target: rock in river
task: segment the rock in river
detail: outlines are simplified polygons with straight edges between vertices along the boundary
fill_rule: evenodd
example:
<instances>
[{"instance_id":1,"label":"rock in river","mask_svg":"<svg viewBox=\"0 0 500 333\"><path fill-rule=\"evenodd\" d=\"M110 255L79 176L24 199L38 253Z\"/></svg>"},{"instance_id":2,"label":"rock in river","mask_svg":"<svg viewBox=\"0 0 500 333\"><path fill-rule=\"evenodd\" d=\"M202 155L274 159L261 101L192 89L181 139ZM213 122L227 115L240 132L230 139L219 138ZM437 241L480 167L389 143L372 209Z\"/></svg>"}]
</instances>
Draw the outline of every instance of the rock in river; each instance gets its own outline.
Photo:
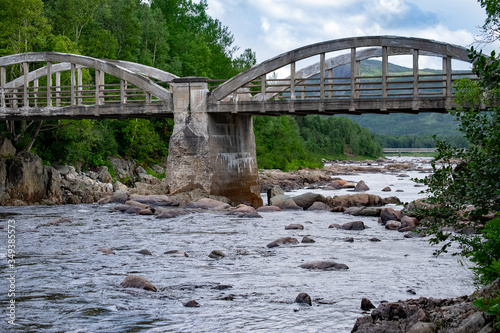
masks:
<instances>
[{"instance_id":1,"label":"rock in river","mask_svg":"<svg viewBox=\"0 0 500 333\"><path fill-rule=\"evenodd\" d=\"M157 292L157 288L147 280L144 278L140 276L134 275L128 275L125 279L125 280L121 282L121 286L125 288L134 288L143 289L151 291Z\"/></svg>"},{"instance_id":2,"label":"rock in river","mask_svg":"<svg viewBox=\"0 0 500 333\"><path fill-rule=\"evenodd\" d=\"M306 293L301 293L296 297L295 302L295 303L304 304L306 304L310 306L312 305L311 297Z\"/></svg>"},{"instance_id":3,"label":"rock in river","mask_svg":"<svg viewBox=\"0 0 500 333\"><path fill-rule=\"evenodd\" d=\"M210 258L216 259L220 259L226 256L225 255L221 250L213 250L209 255Z\"/></svg>"},{"instance_id":4,"label":"rock in river","mask_svg":"<svg viewBox=\"0 0 500 333\"><path fill-rule=\"evenodd\" d=\"M348 230L364 230L365 228L365 226L363 222L361 221L351 221L353 222L348 222L341 225L340 226L339 228L341 229Z\"/></svg>"},{"instance_id":5,"label":"rock in river","mask_svg":"<svg viewBox=\"0 0 500 333\"><path fill-rule=\"evenodd\" d=\"M304 228L304 226L300 224L291 224L286 226L285 225L285 230L303 230Z\"/></svg>"},{"instance_id":6,"label":"rock in river","mask_svg":"<svg viewBox=\"0 0 500 333\"><path fill-rule=\"evenodd\" d=\"M297 244L299 243L297 239L292 237L283 237L278 239L268 244L267 245L268 248L279 247L277 246L292 244Z\"/></svg>"},{"instance_id":7,"label":"rock in river","mask_svg":"<svg viewBox=\"0 0 500 333\"><path fill-rule=\"evenodd\" d=\"M348 269L350 268L346 265L341 263L339 263L332 261L314 261L310 262L307 262L299 266L299 267L307 269L311 269L330 270L335 270Z\"/></svg>"}]
</instances>

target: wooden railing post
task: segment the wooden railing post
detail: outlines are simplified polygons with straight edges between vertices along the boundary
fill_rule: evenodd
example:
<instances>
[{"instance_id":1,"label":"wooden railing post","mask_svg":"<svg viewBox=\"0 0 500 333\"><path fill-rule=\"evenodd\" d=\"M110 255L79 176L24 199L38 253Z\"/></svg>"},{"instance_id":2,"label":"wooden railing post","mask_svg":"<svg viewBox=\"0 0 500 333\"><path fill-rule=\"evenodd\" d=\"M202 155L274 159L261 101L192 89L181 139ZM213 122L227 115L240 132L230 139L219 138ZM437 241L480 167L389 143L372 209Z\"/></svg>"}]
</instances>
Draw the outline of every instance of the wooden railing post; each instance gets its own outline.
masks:
<instances>
[{"instance_id":1,"label":"wooden railing post","mask_svg":"<svg viewBox=\"0 0 500 333\"><path fill-rule=\"evenodd\" d=\"M77 71L77 91L78 89L77 98L77 103L78 105L82 105L82 92L81 92L83 88L82 86L83 84L82 72L82 68L78 68Z\"/></svg>"},{"instance_id":2,"label":"wooden railing post","mask_svg":"<svg viewBox=\"0 0 500 333\"><path fill-rule=\"evenodd\" d=\"M387 98L388 96L388 84L387 80L388 72L388 53L387 46L383 46L382 49L382 98Z\"/></svg>"},{"instance_id":3,"label":"wooden railing post","mask_svg":"<svg viewBox=\"0 0 500 333\"><path fill-rule=\"evenodd\" d=\"M331 99L333 98L333 91L332 91L334 86L333 85L333 69L331 69L326 72L330 74L326 76L329 77L331 81L332 84L328 86L329 88L328 94L328 98Z\"/></svg>"},{"instance_id":4,"label":"wooden railing post","mask_svg":"<svg viewBox=\"0 0 500 333\"><path fill-rule=\"evenodd\" d=\"M447 97L451 97L452 95L452 60L451 56L449 56L447 57L446 68L446 95Z\"/></svg>"},{"instance_id":5,"label":"wooden railing post","mask_svg":"<svg viewBox=\"0 0 500 333\"><path fill-rule=\"evenodd\" d=\"M120 79L120 100L121 104L126 104L127 102L127 97L126 93L127 85L127 81L122 79L121 81Z\"/></svg>"},{"instance_id":6,"label":"wooden railing post","mask_svg":"<svg viewBox=\"0 0 500 333\"><path fill-rule=\"evenodd\" d=\"M24 107L29 107L29 95L28 91L29 85L29 64L25 62L24 64L23 62L23 68L24 84L23 99L23 103Z\"/></svg>"},{"instance_id":7,"label":"wooden railing post","mask_svg":"<svg viewBox=\"0 0 500 333\"><path fill-rule=\"evenodd\" d=\"M266 99L266 74L263 74L261 78L261 106L260 111L261 113L265 113L265 107L264 103Z\"/></svg>"},{"instance_id":8,"label":"wooden railing post","mask_svg":"<svg viewBox=\"0 0 500 333\"><path fill-rule=\"evenodd\" d=\"M264 73L261 78L261 100L264 101L266 100L266 76Z\"/></svg>"},{"instance_id":9,"label":"wooden railing post","mask_svg":"<svg viewBox=\"0 0 500 333\"><path fill-rule=\"evenodd\" d=\"M320 100L326 99L325 98L325 53L321 53L320 56Z\"/></svg>"},{"instance_id":10,"label":"wooden railing post","mask_svg":"<svg viewBox=\"0 0 500 333\"><path fill-rule=\"evenodd\" d=\"M38 94L39 80L37 79L34 80L33 88L34 102L34 106L37 107L38 105Z\"/></svg>"},{"instance_id":11,"label":"wooden railing post","mask_svg":"<svg viewBox=\"0 0 500 333\"><path fill-rule=\"evenodd\" d=\"M60 72L57 72L55 73L56 77L56 88L55 86L56 94L56 106L60 106L60 100L61 82L61 76Z\"/></svg>"},{"instance_id":12,"label":"wooden railing post","mask_svg":"<svg viewBox=\"0 0 500 333\"><path fill-rule=\"evenodd\" d=\"M5 108L6 106L5 95L6 77L6 71L5 67L0 67L0 89L1 97L0 95L1 100L0 104L2 108Z\"/></svg>"},{"instance_id":13,"label":"wooden railing post","mask_svg":"<svg viewBox=\"0 0 500 333\"><path fill-rule=\"evenodd\" d=\"M419 50L417 49L413 49L413 96L414 98L418 98L419 92Z\"/></svg>"},{"instance_id":14,"label":"wooden railing post","mask_svg":"<svg viewBox=\"0 0 500 333\"><path fill-rule=\"evenodd\" d=\"M293 63L290 63L290 88L291 100L295 100L296 99L295 92L295 70L296 72L295 64L296 66L295 62L291 62Z\"/></svg>"},{"instance_id":15,"label":"wooden railing post","mask_svg":"<svg viewBox=\"0 0 500 333\"><path fill-rule=\"evenodd\" d=\"M95 104L98 105L102 105L104 101L104 99L102 93L102 89L104 89L104 73L100 70L95 69L95 84L96 88L95 95Z\"/></svg>"},{"instance_id":16,"label":"wooden railing post","mask_svg":"<svg viewBox=\"0 0 500 333\"><path fill-rule=\"evenodd\" d=\"M46 93L47 103L47 107L53 106L52 105L52 95L51 91L52 81L52 64L51 62L47 62L47 89Z\"/></svg>"},{"instance_id":17,"label":"wooden railing post","mask_svg":"<svg viewBox=\"0 0 500 333\"><path fill-rule=\"evenodd\" d=\"M356 49L357 48L353 47L351 49L351 66L350 70L351 82L351 99L352 101L355 97L356 85L355 79L356 81Z\"/></svg>"},{"instance_id":18,"label":"wooden railing post","mask_svg":"<svg viewBox=\"0 0 500 333\"><path fill-rule=\"evenodd\" d=\"M70 76L71 74L70 83L70 105L73 106L75 105L75 93L76 95L75 87L76 83L75 76L75 72L76 66L73 62L71 65L71 71Z\"/></svg>"}]
</instances>

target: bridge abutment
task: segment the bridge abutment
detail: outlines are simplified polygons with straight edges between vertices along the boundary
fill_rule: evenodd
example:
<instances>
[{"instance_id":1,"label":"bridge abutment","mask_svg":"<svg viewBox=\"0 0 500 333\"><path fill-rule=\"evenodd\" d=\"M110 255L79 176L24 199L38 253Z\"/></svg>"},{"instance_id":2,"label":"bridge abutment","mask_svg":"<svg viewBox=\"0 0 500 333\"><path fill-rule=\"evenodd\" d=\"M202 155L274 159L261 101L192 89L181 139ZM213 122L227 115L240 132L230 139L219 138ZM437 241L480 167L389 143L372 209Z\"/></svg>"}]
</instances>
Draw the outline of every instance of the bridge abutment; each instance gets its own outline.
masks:
<instances>
[{"instance_id":1,"label":"bridge abutment","mask_svg":"<svg viewBox=\"0 0 500 333\"><path fill-rule=\"evenodd\" d=\"M166 180L170 193L176 193L188 191L199 188L210 194L224 196L236 203L250 204L257 207L262 205L255 150L255 143L251 116L220 114L208 114L207 109L207 99L208 89L207 78L175 78L173 87L174 93L174 127L169 146Z\"/></svg>"}]
</instances>

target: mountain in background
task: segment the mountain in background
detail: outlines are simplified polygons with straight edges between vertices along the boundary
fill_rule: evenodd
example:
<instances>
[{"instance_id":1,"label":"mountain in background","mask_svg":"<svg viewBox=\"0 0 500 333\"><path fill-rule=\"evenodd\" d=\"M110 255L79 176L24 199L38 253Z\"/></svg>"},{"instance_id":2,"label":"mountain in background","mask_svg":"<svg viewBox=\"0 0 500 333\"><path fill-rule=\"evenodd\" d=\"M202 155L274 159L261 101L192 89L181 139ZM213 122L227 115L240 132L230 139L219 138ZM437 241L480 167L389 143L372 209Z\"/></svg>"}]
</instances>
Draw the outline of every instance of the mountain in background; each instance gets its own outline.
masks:
<instances>
[{"instance_id":1,"label":"mountain in background","mask_svg":"<svg viewBox=\"0 0 500 333\"><path fill-rule=\"evenodd\" d=\"M442 139L462 142L458 145L466 144L464 140L457 140L462 137L458 129L458 124L453 116L449 114L433 113L407 114L403 113L395 113L391 114L338 115L338 117L346 117L375 134L383 136L398 137L396 136L427 137L435 135ZM378 60L367 60L361 62L361 75L372 76L382 75L382 62ZM389 63L389 73L398 75L411 74L413 69ZM343 65L334 70L334 76L341 77L346 76L350 76L350 65ZM419 73L428 74L439 74L442 70L428 69L421 69ZM388 143L385 139L382 143L386 148ZM429 140L423 140L426 142L425 146L429 145Z\"/></svg>"}]
</instances>

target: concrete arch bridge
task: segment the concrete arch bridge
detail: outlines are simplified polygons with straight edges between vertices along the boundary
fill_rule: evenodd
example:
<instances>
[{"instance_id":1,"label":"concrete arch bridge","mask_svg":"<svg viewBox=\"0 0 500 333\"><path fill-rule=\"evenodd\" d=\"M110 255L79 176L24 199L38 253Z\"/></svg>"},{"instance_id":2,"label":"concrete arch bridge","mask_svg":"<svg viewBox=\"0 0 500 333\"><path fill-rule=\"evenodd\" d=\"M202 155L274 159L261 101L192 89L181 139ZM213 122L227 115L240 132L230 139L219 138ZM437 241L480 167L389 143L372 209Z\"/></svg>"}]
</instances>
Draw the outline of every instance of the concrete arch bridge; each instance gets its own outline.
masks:
<instances>
[{"instance_id":1,"label":"concrete arch bridge","mask_svg":"<svg viewBox=\"0 0 500 333\"><path fill-rule=\"evenodd\" d=\"M50 53L25 53L0 58L0 119L11 120L29 119L173 117L175 121L167 164L167 181L170 194L200 188L213 195L223 195L238 203L242 202L258 206L262 204L257 168L251 115L281 115L391 113L445 112L456 107L453 101L453 82L463 77L476 78L470 71L453 71L453 62L469 62L467 50L463 47L425 39L389 36L373 36L338 39L306 46L285 53L256 65L214 88L208 78L187 77L181 78L155 68L129 62L104 60L72 54ZM413 67L406 73L391 73L390 58L406 56ZM436 58L442 63L441 71L423 72L419 65L423 57ZM360 69L364 60L377 59L380 68L375 75L363 74ZM287 73L283 78L275 77L274 73ZM314 63L298 70L301 63Z\"/></svg>"}]
</instances>

